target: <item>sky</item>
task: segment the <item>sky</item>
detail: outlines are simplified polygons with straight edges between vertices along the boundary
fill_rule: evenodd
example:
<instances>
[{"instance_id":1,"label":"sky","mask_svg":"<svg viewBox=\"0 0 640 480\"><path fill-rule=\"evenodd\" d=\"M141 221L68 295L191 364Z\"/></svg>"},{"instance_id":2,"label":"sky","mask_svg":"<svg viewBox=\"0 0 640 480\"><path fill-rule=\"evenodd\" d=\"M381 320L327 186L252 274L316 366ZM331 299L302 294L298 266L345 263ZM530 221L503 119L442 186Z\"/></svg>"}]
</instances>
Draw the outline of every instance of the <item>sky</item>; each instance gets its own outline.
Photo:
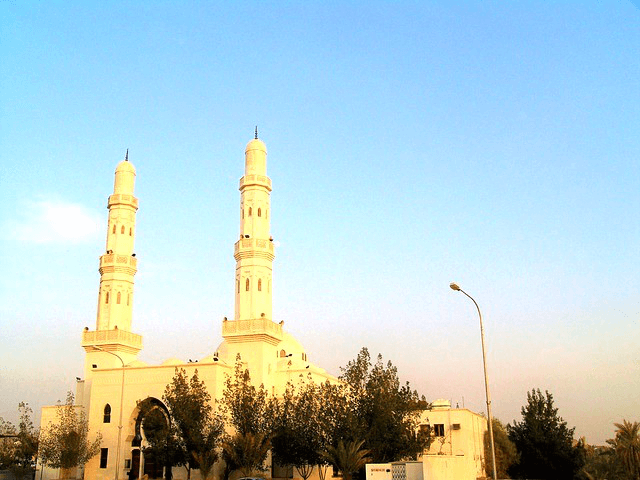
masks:
<instances>
[{"instance_id":1,"label":"sky","mask_svg":"<svg viewBox=\"0 0 640 480\"><path fill-rule=\"evenodd\" d=\"M82 329L95 329L99 258L105 247L108 196L112 193L114 168L127 152L137 170L137 269L132 330L145 338L140 360L155 364L171 357L195 360L213 352L221 341L221 319L234 316L234 246L239 230L239 180L244 170L244 148L257 127L268 149L268 173L273 182L271 231L277 243L274 271L274 317L305 346L310 360L335 375L364 347L397 365L400 378L431 400L442 398L478 412L486 410L478 316L472 301L448 287L454 280L477 301L483 314L493 414L507 424L519 420L530 389L552 392L559 415L591 444L614 437L614 422L640 421L640 8L629 1L505 2L208 1L51 1L0 1L0 417L16 422L18 402L27 401L36 411L63 398L83 369Z\"/></svg>"}]
</instances>

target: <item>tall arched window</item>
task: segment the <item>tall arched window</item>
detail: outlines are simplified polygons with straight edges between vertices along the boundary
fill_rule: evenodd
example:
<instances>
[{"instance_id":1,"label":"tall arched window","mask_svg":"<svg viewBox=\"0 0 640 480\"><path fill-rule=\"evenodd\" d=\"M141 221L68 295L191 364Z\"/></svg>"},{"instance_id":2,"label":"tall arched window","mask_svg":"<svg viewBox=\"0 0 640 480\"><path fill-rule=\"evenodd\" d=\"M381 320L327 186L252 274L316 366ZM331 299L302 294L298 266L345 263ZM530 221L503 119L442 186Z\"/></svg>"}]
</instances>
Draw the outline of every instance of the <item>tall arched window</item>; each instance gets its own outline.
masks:
<instances>
[{"instance_id":1,"label":"tall arched window","mask_svg":"<svg viewBox=\"0 0 640 480\"><path fill-rule=\"evenodd\" d=\"M250 281L248 277L246 280L245 287L246 291L249 291L250 287Z\"/></svg>"},{"instance_id":2,"label":"tall arched window","mask_svg":"<svg viewBox=\"0 0 640 480\"><path fill-rule=\"evenodd\" d=\"M236 281L237 287L237 293L241 292L240 291L240 284L239 280Z\"/></svg>"},{"instance_id":3,"label":"tall arched window","mask_svg":"<svg viewBox=\"0 0 640 480\"><path fill-rule=\"evenodd\" d=\"M252 214L252 209L253 208L249 207L248 212L248 216L251 216Z\"/></svg>"},{"instance_id":4,"label":"tall arched window","mask_svg":"<svg viewBox=\"0 0 640 480\"><path fill-rule=\"evenodd\" d=\"M116 224L114 224L112 229L112 233L115 234L116 232Z\"/></svg>"},{"instance_id":5,"label":"tall arched window","mask_svg":"<svg viewBox=\"0 0 640 480\"><path fill-rule=\"evenodd\" d=\"M282 358L286 357L286 353L284 349L283 348L280 352L280 357Z\"/></svg>"},{"instance_id":6,"label":"tall arched window","mask_svg":"<svg viewBox=\"0 0 640 480\"><path fill-rule=\"evenodd\" d=\"M125 227L123 224L121 227L121 234L124 234L125 232Z\"/></svg>"},{"instance_id":7,"label":"tall arched window","mask_svg":"<svg viewBox=\"0 0 640 480\"><path fill-rule=\"evenodd\" d=\"M130 227L129 232L129 236L132 236L132 227Z\"/></svg>"},{"instance_id":8,"label":"tall arched window","mask_svg":"<svg viewBox=\"0 0 640 480\"><path fill-rule=\"evenodd\" d=\"M105 304L108 304L109 302L109 292L106 292L105 297Z\"/></svg>"},{"instance_id":9,"label":"tall arched window","mask_svg":"<svg viewBox=\"0 0 640 480\"><path fill-rule=\"evenodd\" d=\"M258 217L261 217L261 208L258 208Z\"/></svg>"},{"instance_id":10,"label":"tall arched window","mask_svg":"<svg viewBox=\"0 0 640 480\"><path fill-rule=\"evenodd\" d=\"M104 408L103 424L104 423L110 423L111 412L111 408L109 404L106 404Z\"/></svg>"},{"instance_id":11,"label":"tall arched window","mask_svg":"<svg viewBox=\"0 0 640 480\"><path fill-rule=\"evenodd\" d=\"M244 208L242 208L241 211L241 218L244 219Z\"/></svg>"},{"instance_id":12,"label":"tall arched window","mask_svg":"<svg viewBox=\"0 0 640 480\"><path fill-rule=\"evenodd\" d=\"M117 304L120 304L121 302L121 292L117 292Z\"/></svg>"},{"instance_id":13,"label":"tall arched window","mask_svg":"<svg viewBox=\"0 0 640 480\"><path fill-rule=\"evenodd\" d=\"M262 291L262 284L261 279L258 279L258 291Z\"/></svg>"}]
</instances>

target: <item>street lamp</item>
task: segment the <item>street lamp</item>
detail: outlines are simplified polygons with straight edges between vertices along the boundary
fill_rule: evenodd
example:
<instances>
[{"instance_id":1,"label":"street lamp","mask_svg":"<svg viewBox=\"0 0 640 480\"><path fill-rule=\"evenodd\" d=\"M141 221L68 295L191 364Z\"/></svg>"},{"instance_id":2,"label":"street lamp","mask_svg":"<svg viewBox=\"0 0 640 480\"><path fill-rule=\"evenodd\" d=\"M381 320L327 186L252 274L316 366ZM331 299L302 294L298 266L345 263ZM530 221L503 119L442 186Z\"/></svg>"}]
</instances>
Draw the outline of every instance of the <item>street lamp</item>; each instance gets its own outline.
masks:
<instances>
[{"instance_id":1,"label":"street lamp","mask_svg":"<svg viewBox=\"0 0 640 480\"><path fill-rule=\"evenodd\" d=\"M483 324L481 311L475 299L468 294L455 283L451 282L450 285L451 290L459 291L472 300L476 307L479 315L483 361L485 386L486 399L488 419L488 428L489 432L492 458L493 474L493 479L497 480L496 462L494 441L492 424L491 401L488 380L486 360L486 356Z\"/></svg>"},{"instance_id":2,"label":"street lamp","mask_svg":"<svg viewBox=\"0 0 640 480\"><path fill-rule=\"evenodd\" d=\"M125 370L125 366L124 362L120 356L110 351L101 348L97 346L93 347L98 350L112 355L119 359L122 365L122 377L120 399L119 417L118 432L118 436L116 456L116 469L115 480L119 480L120 460L121 441L122 429L123 425L122 424L123 398L124 390Z\"/></svg>"}]
</instances>

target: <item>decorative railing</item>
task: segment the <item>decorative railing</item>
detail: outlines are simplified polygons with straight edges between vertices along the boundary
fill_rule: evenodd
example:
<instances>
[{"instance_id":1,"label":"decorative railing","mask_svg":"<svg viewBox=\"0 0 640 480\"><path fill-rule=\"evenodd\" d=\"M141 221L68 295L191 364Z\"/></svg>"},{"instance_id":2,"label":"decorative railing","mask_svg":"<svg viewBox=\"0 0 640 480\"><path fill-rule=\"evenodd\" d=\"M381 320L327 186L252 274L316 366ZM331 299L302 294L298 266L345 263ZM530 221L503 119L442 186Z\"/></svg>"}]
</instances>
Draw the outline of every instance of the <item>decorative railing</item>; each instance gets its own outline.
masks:
<instances>
[{"instance_id":1,"label":"decorative railing","mask_svg":"<svg viewBox=\"0 0 640 480\"><path fill-rule=\"evenodd\" d=\"M253 185L262 185L267 187L270 192L272 189L272 183L270 178L266 176L260 175L245 175L240 179L239 183L239 187L241 190L244 186Z\"/></svg>"},{"instance_id":2,"label":"decorative railing","mask_svg":"<svg viewBox=\"0 0 640 480\"><path fill-rule=\"evenodd\" d=\"M274 251L274 246L272 241L263 239L251 238L247 239L246 238L239 240L235 243L234 252L238 252L240 248L255 248L253 247L268 249L272 254Z\"/></svg>"},{"instance_id":3,"label":"decorative railing","mask_svg":"<svg viewBox=\"0 0 640 480\"><path fill-rule=\"evenodd\" d=\"M131 332L119 329L115 329L111 330L101 330L93 331L85 330L83 333L83 337L82 342L83 346L90 345L111 344L113 343L129 345L129 346L142 348L142 336L135 334Z\"/></svg>"},{"instance_id":4,"label":"decorative railing","mask_svg":"<svg viewBox=\"0 0 640 480\"><path fill-rule=\"evenodd\" d=\"M107 254L100 257L100 266L114 265L119 266L128 266L133 268L137 268L137 258L132 256L127 255L111 254Z\"/></svg>"},{"instance_id":5,"label":"decorative railing","mask_svg":"<svg viewBox=\"0 0 640 480\"><path fill-rule=\"evenodd\" d=\"M223 336L251 335L252 334L266 334L282 339L282 325L265 318L259 318L257 319L224 321L222 331Z\"/></svg>"},{"instance_id":6,"label":"decorative railing","mask_svg":"<svg viewBox=\"0 0 640 480\"><path fill-rule=\"evenodd\" d=\"M109 207L115 204L125 204L132 205L136 209L138 209L138 200L135 196L128 194L111 194L108 199L108 207Z\"/></svg>"}]
</instances>

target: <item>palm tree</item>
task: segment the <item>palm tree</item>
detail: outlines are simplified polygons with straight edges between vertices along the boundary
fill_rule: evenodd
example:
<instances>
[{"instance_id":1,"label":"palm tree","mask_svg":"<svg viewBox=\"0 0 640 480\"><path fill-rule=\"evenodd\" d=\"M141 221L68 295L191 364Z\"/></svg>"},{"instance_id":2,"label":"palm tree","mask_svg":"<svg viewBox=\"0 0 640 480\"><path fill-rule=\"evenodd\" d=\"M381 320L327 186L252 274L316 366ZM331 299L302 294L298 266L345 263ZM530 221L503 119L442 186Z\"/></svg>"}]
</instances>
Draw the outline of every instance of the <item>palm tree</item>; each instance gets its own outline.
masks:
<instances>
[{"instance_id":1,"label":"palm tree","mask_svg":"<svg viewBox=\"0 0 640 480\"><path fill-rule=\"evenodd\" d=\"M230 471L236 470L240 470L244 477L250 477L256 470L260 471L264 470L263 465L270 447L270 442L266 435L260 433L254 434L248 433L244 434L238 433L222 444L223 453L223 457Z\"/></svg>"},{"instance_id":2,"label":"palm tree","mask_svg":"<svg viewBox=\"0 0 640 480\"><path fill-rule=\"evenodd\" d=\"M613 423L617 427L615 439L607 441L615 451L615 455L620 459L631 479L636 480L640 480L640 422L629 422L624 419L622 424L618 423Z\"/></svg>"},{"instance_id":3,"label":"palm tree","mask_svg":"<svg viewBox=\"0 0 640 480\"><path fill-rule=\"evenodd\" d=\"M335 466L343 475L343 480L351 480L353 474L365 465L371 459L367 457L369 451L361 448L365 441L350 441L345 444L341 439L336 447L328 446L321 454L327 461Z\"/></svg>"}]
</instances>

